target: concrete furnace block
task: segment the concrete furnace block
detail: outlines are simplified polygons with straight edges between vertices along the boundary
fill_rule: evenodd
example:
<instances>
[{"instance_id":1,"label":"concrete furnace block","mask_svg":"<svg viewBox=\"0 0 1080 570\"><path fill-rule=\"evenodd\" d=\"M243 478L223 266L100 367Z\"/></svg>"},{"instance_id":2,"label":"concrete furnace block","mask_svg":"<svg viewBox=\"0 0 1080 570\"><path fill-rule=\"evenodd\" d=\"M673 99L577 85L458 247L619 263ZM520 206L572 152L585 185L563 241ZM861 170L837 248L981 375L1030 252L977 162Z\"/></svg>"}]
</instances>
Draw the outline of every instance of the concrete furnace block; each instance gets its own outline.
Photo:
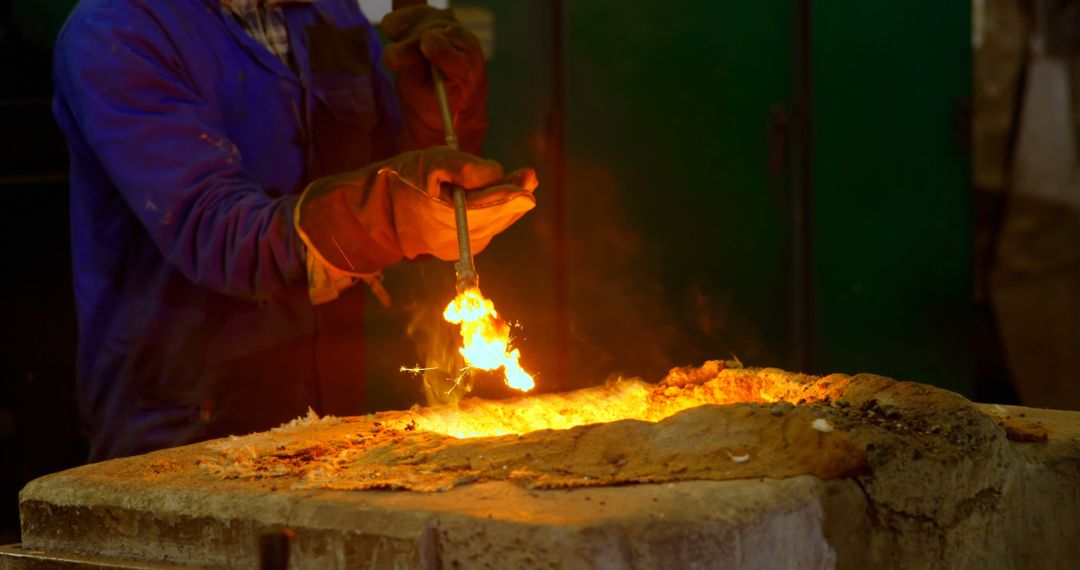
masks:
<instances>
[{"instance_id":1,"label":"concrete furnace block","mask_svg":"<svg viewBox=\"0 0 1080 570\"><path fill-rule=\"evenodd\" d=\"M1069 568L1080 552L1080 413L978 405L943 390L870 376L820 378L771 370L725 370L715 365L674 374L659 385L618 384L570 394L547 395L500 403L469 402L459 410L423 409L354 418L310 418L270 432L209 442L77 468L35 480L20 494L24 549L92 559L200 567L257 568L259 536L284 526L293 530L291 565L296 568L1010 568ZM629 420L467 439L444 436L436 430L463 425L456 413L510 429L537 413L580 415L590 401L601 414L616 402L635 402ZM0 551L0 568L28 568L26 560Z\"/></svg>"}]
</instances>

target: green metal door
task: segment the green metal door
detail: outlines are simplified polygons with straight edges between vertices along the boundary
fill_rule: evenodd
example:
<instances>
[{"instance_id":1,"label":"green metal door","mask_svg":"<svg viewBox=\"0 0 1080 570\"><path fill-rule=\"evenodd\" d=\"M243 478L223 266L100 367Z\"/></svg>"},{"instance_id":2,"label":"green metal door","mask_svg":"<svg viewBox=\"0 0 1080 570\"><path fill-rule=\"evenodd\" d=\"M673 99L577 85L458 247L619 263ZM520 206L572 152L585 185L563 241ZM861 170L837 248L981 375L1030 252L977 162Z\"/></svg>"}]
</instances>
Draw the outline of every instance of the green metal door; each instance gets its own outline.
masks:
<instances>
[{"instance_id":1,"label":"green metal door","mask_svg":"<svg viewBox=\"0 0 1080 570\"><path fill-rule=\"evenodd\" d=\"M930 383L970 394L972 386L968 322L971 303L971 215L970 164L964 148L969 133L962 113L971 89L970 3L958 2L864 2L850 1L814 2L812 37L813 85L813 210L816 356L814 366L818 371L871 372Z\"/></svg>"},{"instance_id":2,"label":"green metal door","mask_svg":"<svg viewBox=\"0 0 1080 570\"><path fill-rule=\"evenodd\" d=\"M734 356L757 365L785 365L789 348L787 331L789 230L786 176L769 175L771 154L770 125L775 110L783 115L791 95L792 22L789 3L776 0L683 4L592 0L567 2L567 162L570 203L570 300L572 374L581 382L594 381L613 371L659 379L670 366Z\"/></svg>"}]
</instances>

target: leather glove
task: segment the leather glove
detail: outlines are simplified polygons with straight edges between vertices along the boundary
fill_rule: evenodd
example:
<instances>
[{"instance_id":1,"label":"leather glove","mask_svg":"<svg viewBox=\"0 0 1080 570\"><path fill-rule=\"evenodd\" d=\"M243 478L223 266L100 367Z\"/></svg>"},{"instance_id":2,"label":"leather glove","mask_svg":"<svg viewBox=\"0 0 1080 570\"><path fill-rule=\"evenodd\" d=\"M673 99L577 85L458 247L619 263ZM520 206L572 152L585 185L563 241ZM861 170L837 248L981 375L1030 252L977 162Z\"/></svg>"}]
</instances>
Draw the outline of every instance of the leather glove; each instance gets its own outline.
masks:
<instances>
[{"instance_id":1,"label":"leather glove","mask_svg":"<svg viewBox=\"0 0 1080 570\"><path fill-rule=\"evenodd\" d=\"M538 183L533 169L522 169L505 176L501 164L443 146L404 153L354 172L316 180L300 195L294 215L295 228L313 255L337 271L358 277L367 277L402 259L430 255L446 260L456 260L458 256L456 225L451 193L445 182L465 187L471 243L474 253L482 251L494 237L535 206L534 191Z\"/></svg>"},{"instance_id":2,"label":"leather glove","mask_svg":"<svg viewBox=\"0 0 1080 570\"><path fill-rule=\"evenodd\" d=\"M383 59L388 68L396 72L396 89L405 114L403 148L416 149L445 144L445 137L428 62L437 66L443 75L460 148L468 152L479 153L487 127L487 70L479 40L456 19L451 9L438 9L427 6L414 6L393 11L384 17L381 25L390 42L383 51Z\"/></svg>"}]
</instances>

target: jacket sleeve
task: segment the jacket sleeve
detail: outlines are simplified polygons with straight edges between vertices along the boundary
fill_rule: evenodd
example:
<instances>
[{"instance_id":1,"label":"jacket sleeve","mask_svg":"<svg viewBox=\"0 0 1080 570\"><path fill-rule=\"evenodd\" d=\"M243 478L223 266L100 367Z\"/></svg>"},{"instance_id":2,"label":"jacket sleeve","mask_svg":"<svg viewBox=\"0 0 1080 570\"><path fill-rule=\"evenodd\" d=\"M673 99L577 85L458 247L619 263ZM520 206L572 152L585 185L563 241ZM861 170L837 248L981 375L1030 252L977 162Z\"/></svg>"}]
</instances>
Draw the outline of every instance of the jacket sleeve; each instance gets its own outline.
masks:
<instances>
[{"instance_id":1,"label":"jacket sleeve","mask_svg":"<svg viewBox=\"0 0 1080 570\"><path fill-rule=\"evenodd\" d=\"M244 167L238 150L226 137L220 110L209 104L188 77L175 46L159 24L141 8L124 9L111 8L80 12L67 24L58 41L53 67L57 104L66 106L74 125L165 258L194 283L224 294L265 302L306 281L303 247L291 223L296 196L272 198Z\"/></svg>"},{"instance_id":2,"label":"jacket sleeve","mask_svg":"<svg viewBox=\"0 0 1080 570\"><path fill-rule=\"evenodd\" d=\"M403 146L401 141L403 126L402 112L400 108L394 84L382 60L383 45L378 33L365 15L360 15L369 33L369 51L373 72L376 95L382 117L376 152L375 161L387 159L406 150ZM356 2L349 2L355 6Z\"/></svg>"}]
</instances>

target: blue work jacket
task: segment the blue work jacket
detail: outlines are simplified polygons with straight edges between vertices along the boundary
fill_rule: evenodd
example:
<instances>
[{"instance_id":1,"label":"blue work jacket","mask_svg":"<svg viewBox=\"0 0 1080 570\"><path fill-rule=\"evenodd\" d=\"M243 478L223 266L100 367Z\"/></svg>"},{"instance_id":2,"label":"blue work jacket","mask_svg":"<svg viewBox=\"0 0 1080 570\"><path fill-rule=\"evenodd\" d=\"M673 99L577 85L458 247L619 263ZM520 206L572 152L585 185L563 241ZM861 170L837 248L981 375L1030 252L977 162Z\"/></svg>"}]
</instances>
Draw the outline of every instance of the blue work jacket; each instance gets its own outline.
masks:
<instances>
[{"instance_id":1,"label":"blue work jacket","mask_svg":"<svg viewBox=\"0 0 1080 570\"><path fill-rule=\"evenodd\" d=\"M122 456L219 436L262 430L304 413L309 406L323 413L359 413L363 394L363 287L354 287L333 302L315 307L308 300L304 248L291 225L297 195L316 177L354 169L397 153L400 116L391 83L380 65L380 41L354 0L330 0L284 6L294 65L287 65L250 37L217 0L82 0L59 35L54 61L55 115L69 142L71 166L71 233L79 337L77 378L80 408L91 434L91 460Z\"/></svg>"}]
</instances>

